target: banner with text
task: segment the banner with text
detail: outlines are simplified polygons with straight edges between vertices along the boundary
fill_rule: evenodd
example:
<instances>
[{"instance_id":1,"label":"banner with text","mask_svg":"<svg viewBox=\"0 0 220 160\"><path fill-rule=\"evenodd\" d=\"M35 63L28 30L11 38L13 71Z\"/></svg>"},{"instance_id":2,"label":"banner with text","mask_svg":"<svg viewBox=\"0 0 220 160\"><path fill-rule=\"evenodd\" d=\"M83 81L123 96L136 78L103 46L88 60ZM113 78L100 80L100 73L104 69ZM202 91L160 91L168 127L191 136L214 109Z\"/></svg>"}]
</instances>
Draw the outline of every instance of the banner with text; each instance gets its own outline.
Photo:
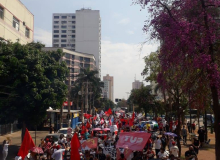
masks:
<instances>
[{"instance_id":1,"label":"banner with text","mask_svg":"<svg viewBox=\"0 0 220 160\"><path fill-rule=\"evenodd\" d=\"M129 148L130 150L141 151L142 151L151 135L150 133L144 132L122 132L124 133L120 133L120 136L118 141L117 144L116 148Z\"/></svg>"}]
</instances>

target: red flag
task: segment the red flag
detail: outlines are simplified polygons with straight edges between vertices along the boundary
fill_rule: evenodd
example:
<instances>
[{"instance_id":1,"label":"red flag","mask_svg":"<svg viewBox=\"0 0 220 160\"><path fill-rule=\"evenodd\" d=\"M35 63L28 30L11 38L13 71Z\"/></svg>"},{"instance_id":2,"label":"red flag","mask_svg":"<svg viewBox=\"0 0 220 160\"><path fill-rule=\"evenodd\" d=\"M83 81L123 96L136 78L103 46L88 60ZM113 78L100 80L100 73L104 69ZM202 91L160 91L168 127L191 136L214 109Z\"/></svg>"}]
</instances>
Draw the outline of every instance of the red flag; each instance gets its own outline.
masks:
<instances>
[{"instance_id":1,"label":"red flag","mask_svg":"<svg viewBox=\"0 0 220 160\"><path fill-rule=\"evenodd\" d=\"M97 116L96 116L92 119L96 120L97 118Z\"/></svg>"},{"instance_id":2,"label":"red flag","mask_svg":"<svg viewBox=\"0 0 220 160\"><path fill-rule=\"evenodd\" d=\"M90 118L90 123L92 123L92 118Z\"/></svg>"},{"instance_id":3,"label":"red flag","mask_svg":"<svg viewBox=\"0 0 220 160\"><path fill-rule=\"evenodd\" d=\"M92 117L92 115L85 113L84 112L84 116L87 120L88 119L91 117Z\"/></svg>"},{"instance_id":4,"label":"red flag","mask_svg":"<svg viewBox=\"0 0 220 160\"><path fill-rule=\"evenodd\" d=\"M107 110L108 114L110 114L111 116L112 112L112 111L110 107L108 111Z\"/></svg>"},{"instance_id":5,"label":"red flag","mask_svg":"<svg viewBox=\"0 0 220 160\"><path fill-rule=\"evenodd\" d=\"M133 122L132 119L129 119L129 125L130 127L133 126Z\"/></svg>"},{"instance_id":6,"label":"red flag","mask_svg":"<svg viewBox=\"0 0 220 160\"><path fill-rule=\"evenodd\" d=\"M134 111L132 115L132 119L134 122L135 116Z\"/></svg>"},{"instance_id":7,"label":"red flag","mask_svg":"<svg viewBox=\"0 0 220 160\"><path fill-rule=\"evenodd\" d=\"M80 142L79 142L77 134L75 133L71 141L71 160L80 160L80 156L79 152Z\"/></svg>"},{"instance_id":8,"label":"red flag","mask_svg":"<svg viewBox=\"0 0 220 160\"><path fill-rule=\"evenodd\" d=\"M84 134L86 130L86 127L83 125L82 124L81 134Z\"/></svg>"},{"instance_id":9,"label":"red flag","mask_svg":"<svg viewBox=\"0 0 220 160\"><path fill-rule=\"evenodd\" d=\"M87 122L86 127L88 130L90 127L90 126L89 122Z\"/></svg>"},{"instance_id":10,"label":"red flag","mask_svg":"<svg viewBox=\"0 0 220 160\"><path fill-rule=\"evenodd\" d=\"M19 150L18 155L22 157L23 160L27 155L30 149L33 149L31 148L35 147L35 145L33 141L27 128L26 129L25 134L23 139L22 144Z\"/></svg>"}]
</instances>

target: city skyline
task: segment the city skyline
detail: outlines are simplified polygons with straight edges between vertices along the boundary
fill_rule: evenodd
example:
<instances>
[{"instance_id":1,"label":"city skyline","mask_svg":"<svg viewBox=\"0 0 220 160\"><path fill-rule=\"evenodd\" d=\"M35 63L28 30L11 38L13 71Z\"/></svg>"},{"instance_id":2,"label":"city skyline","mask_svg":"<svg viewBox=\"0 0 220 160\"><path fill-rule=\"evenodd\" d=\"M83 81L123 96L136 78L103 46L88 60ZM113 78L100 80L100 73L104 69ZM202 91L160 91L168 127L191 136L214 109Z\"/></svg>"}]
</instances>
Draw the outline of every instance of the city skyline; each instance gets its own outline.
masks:
<instances>
[{"instance_id":1,"label":"city skyline","mask_svg":"<svg viewBox=\"0 0 220 160\"><path fill-rule=\"evenodd\" d=\"M100 10L100 14L102 22L101 52L102 60L101 76L108 74L114 76L115 86L114 97L119 98L126 98L127 96L126 92L130 91L132 89L130 84L132 83L135 75L135 73L138 80L143 80L141 73L144 68L144 62L143 58L151 52L156 50L159 43L153 42L145 44L141 51L142 44L148 37L143 33L142 29L144 25L144 21L147 15L146 10L143 10L140 12L141 7L137 5L132 5L132 1L123 0L119 2L115 0L103 3L105 2L99 0L95 0L92 2L88 0L84 0L80 1L76 0L73 1L67 0L63 3L56 1L49 0L45 1L39 0L20 0L34 15L35 20L34 27L34 37L35 41L39 41L45 43L47 48L52 46L52 26L51 28L52 21L52 17L53 13L74 13L75 10L79 10L84 7L85 8L90 8L93 10ZM41 6L41 2L45 4ZM41 12L38 12L40 8Z\"/></svg>"}]
</instances>

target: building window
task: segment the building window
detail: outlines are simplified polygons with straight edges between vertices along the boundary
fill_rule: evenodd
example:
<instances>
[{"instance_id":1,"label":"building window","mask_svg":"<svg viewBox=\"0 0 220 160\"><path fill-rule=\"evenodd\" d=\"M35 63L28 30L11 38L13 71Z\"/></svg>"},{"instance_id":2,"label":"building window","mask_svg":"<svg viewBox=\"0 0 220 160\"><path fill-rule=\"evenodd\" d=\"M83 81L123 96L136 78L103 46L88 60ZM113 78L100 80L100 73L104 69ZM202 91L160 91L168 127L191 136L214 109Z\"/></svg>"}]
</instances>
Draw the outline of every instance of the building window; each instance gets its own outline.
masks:
<instances>
[{"instance_id":1,"label":"building window","mask_svg":"<svg viewBox=\"0 0 220 160\"><path fill-rule=\"evenodd\" d=\"M59 28L59 26L55 26L54 24L54 28Z\"/></svg>"},{"instance_id":2,"label":"building window","mask_svg":"<svg viewBox=\"0 0 220 160\"><path fill-rule=\"evenodd\" d=\"M73 19L75 19L75 16L72 16Z\"/></svg>"},{"instance_id":3,"label":"building window","mask_svg":"<svg viewBox=\"0 0 220 160\"><path fill-rule=\"evenodd\" d=\"M53 44L53 47L59 47L59 44Z\"/></svg>"},{"instance_id":4,"label":"building window","mask_svg":"<svg viewBox=\"0 0 220 160\"><path fill-rule=\"evenodd\" d=\"M53 39L55 40L52 42L57 43L59 42L59 39Z\"/></svg>"},{"instance_id":5,"label":"building window","mask_svg":"<svg viewBox=\"0 0 220 160\"><path fill-rule=\"evenodd\" d=\"M75 30L72 30L72 33L75 33Z\"/></svg>"},{"instance_id":6,"label":"building window","mask_svg":"<svg viewBox=\"0 0 220 160\"><path fill-rule=\"evenodd\" d=\"M14 17L13 18L13 26L18 32L19 30L19 20Z\"/></svg>"},{"instance_id":7,"label":"building window","mask_svg":"<svg viewBox=\"0 0 220 160\"><path fill-rule=\"evenodd\" d=\"M75 55L72 55L72 60L76 59L75 58ZM74 63L74 62L73 61L73 63Z\"/></svg>"},{"instance_id":8,"label":"building window","mask_svg":"<svg viewBox=\"0 0 220 160\"><path fill-rule=\"evenodd\" d=\"M75 38L75 35L71 35L72 38Z\"/></svg>"},{"instance_id":9,"label":"building window","mask_svg":"<svg viewBox=\"0 0 220 160\"><path fill-rule=\"evenodd\" d=\"M54 30L54 33L59 33L59 30Z\"/></svg>"},{"instance_id":10,"label":"building window","mask_svg":"<svg viewBox=\"0 0 220 160\"><path fill-rule=\"evenodd\" d=\"M0 18L3 19L4 19L4 7L3 9L0 5Z\"/></svg>"},{"instance_id":11,"label":"building window","mask_svg":"<svg viewBox=\"0 0 220 160\"><path fill-rule=\"evenodd\" d=\"M54 38L59 38L59 35L54 35Z\"/></svg>"},{"instance_id":12,"label":"building window","mask_svg":"<svg viewBox=\"0 0 220 160\"><path fill-rule=\"evenodd\" d=\"M59 19L59 16L54 16L54 19Z\"/></svg>"},{"instance_id":13,"label":"building window","mask_svg":"<svg viewBox=\"0 0 220 160\"><path fill-rule=\"evenodd\" d=\"M54 24L59 24L59 21L54 21Z\"/></svg>"},{"instance_id":14,"label":"building window","mask_svg":"<svg viewBox=\"0 0 220 160\"><path fill-rule=\"evenodd\" d=\"M69 65L70 65L70 61L68 60L66 60L66 64Z\"/></svg>"},{"instance_id":15,"label":"building window","mask_svg":"<svg viewBox=\"0 0 220 160\"><path fill-rule=\"evenodd\" d=\"M75 21L72 21L72 24L75 24Z\"/></svg>"},{"instance_id":16,"label":"building window","mask_svg":"<svg viewBox=\"0 0 220 160\"><path fill-rule=\"evenodd\" d=\"M61 47L66 47L66 44L61 44Z\"/></svg>"},{"instance_id":17,"label":"building window","mask_svg":"<svg viewBox=\"0 0 220 160\"><path fill-rule=\"evenodd\" d=\"M66 33L66 30L62 30L62 33Z\"/></svg>"},{"instance_id":18,"label":"building window","mask_svg":"<svg viewBox=\"0 0 220 160\"><path fill-rule=\"evenodd\" d=\"M62 24L66 24L68 22L66 21L61 21Z\"/></svg>"},{"instance_id":19,"label":"building window","mask_svg":"<svg viewBox=\"0 0 220 160\"><path fill-rule=\"evenodd\" d=\"M66 42L66 39L61 39L61 42Z\"/></svg>"},{"instance_id":20,"label":"building window","mask_svg":"<svg viewBox=\"0 0 220 160\"><path fill-rule=\"evenodd\" d=\"M84 58L85 62L90 62L90 58Z\"/></svg>"},{"instance_id":21,"label":"building window","mask_svg":"<svg viewBox=\"0 0 220 160\"><path fill-rule=\"evenodd\" d=\"M72 26L73 29L75 29L75 26Z\"/></svg>"},{"instance_id":22,"label":"building window","mask_svg":"<svg viewBox=\"0 0 220 160\"><path fill-rule=\"evenodd\" d=\"M67 16L63 16L60 18L65 19L67 18Z\"/></svg>"},{"instance_id":23,"label":"building window","mask_svg":"<svg viewBox=\"0 0 220 160\"><path fill-rule=\"evenodd\" d=\"M90 64L84 64L85 69L86 68L90 68Z\"/></svg>"},{"instance_id":24,"label":"building window","mask_svg":"<svg viewBox=\"0 0 220 160\"><path fill-rule=\"evenodd\" d=\"M68 36L64 35L61 35L61 38L66 38Z\"/></svg>"},{"instance_id":25,"label":"building window","mask_svg":"<svg viewBox=\"0 0 220 160\"><path fill-rule=\"evenodd\" d=\"M80 61L83 61L83 57L80 57Z\"/></svg>"},{"instance_id":26,"label":"building window","mask_svg":"<svg viewBox=\"0 0 220 160\"><path fill-rule=\"evenodd\" d=\"M61 28L67 28L67 26L61 26Z\"/></svg>"},{"instance_id":27,"label":"building window","mask_svg":"<svg viewBox=\"0 0 220 160\"><path fill-rule=\"evenodd\" d=\"M28 39L30 36L30 31L27 27L25 30L25 35Z\"/></svg>"},{"instance_id":28,"label":"building window","mask_svg":"<svg viewBox=\"0 0 220 160\"><path fill-rule=\"evenodd\" d=\"M65 57L69 59L70 58L70 54L67 54L66 52Z\"/></svg>"}]
</instances>

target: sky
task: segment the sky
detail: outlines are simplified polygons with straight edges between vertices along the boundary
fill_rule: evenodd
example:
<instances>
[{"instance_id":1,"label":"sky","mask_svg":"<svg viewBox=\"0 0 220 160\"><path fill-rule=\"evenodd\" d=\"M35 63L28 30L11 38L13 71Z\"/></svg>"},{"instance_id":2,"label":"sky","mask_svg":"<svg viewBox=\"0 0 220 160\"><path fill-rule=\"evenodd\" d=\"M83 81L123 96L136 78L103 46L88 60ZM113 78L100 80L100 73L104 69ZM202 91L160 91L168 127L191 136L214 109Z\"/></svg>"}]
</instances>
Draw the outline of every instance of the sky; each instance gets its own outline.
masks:
<instances>
[{"instance_id":1,"label":"sky","mask_svg":"<svg viewBox=\"0 0 220 160\"><path fill-rule=\"evenodd\" d=\"M123 98L127 99L128 94L125 92L130 92L132 88L132 83L136 77L137 80L143 81L141 73L145 66L143 58L151 53L151 52L156 51L159 45L155 42L148 42L142 47L142 43L149 39L149 38L142 30L145 21L148 15L147 10L142 10L139 5L133 5L131 0L20 0L34 15L34 40L44 43L48 47L52 46L52 13L73 13L82 8L90 8L94 10L100 10L101 22L101 32L102 37L101 46L102 62L101 75L102 77L107 74L114 77L114 98Z\"/></svg>"}]
</instances>

